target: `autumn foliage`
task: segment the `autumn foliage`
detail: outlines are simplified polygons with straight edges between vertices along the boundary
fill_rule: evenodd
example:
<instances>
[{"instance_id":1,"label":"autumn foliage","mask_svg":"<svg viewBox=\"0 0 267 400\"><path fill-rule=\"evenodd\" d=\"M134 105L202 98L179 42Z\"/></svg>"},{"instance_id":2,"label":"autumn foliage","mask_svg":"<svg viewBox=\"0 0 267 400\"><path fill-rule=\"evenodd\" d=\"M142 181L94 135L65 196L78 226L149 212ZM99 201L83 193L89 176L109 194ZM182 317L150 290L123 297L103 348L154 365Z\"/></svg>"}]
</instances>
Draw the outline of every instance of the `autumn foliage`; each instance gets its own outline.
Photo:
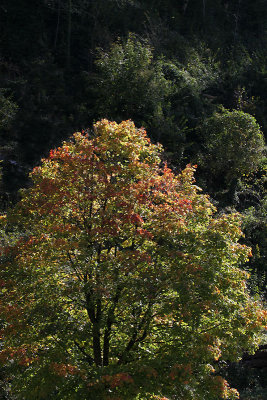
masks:
<instances>
[{"instance_id":1,"label":"autumn foliage","mask_svg":"<svg viewBox=\"0 0 267 400\"><path fill-rule=\"evenodd\" d=\"M10 374L11 390L20 399L166 399L235 399L239 396L218 373L220 361L238 359L244 351L253 351L258 345L260 333L266 323L266 314L259 303L250 298L246 286L247 273L239 268L250 256L250 249L240 243L240 217L236 214L216 216L216 211L209 199L194 183L194 166L189 165L177 176L160 160L161 146L152 144L143 129L137 129L131 121L116 123L103 120L95 124L93 134L75 133L70 140L51 152L31 174L33 186L23 192L21 202L1 221L14 236L2 245L1 297L2 335L4 345L0 357Z\"/></svg>"}]
</instances>

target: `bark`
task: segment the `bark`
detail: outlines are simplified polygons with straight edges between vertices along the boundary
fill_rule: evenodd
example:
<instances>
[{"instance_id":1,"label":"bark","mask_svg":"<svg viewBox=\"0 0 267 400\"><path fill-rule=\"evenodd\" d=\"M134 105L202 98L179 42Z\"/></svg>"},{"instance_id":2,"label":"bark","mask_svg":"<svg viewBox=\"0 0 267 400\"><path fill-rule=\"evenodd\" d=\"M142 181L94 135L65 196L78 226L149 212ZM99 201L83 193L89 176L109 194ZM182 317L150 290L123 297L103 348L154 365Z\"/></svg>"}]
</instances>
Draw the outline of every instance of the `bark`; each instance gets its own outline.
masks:
<instances>
[{"instance_id":1,"label":"bark","mask_svg":"<svg viewBox=\"0 0 267 400\"><path fill-rule=\"evenodd\" d=\"M100 332L99 325L100 324L97 323L93 324L93 347L94 359L95 365L100 366L102 366L101 346L101 336Z\"/></svg>"},{"instance_id":2,"label":"bark","mask_svg":"<svg viewBox=\"0 0 267 400\"><path fill-rule=\"evenodd\" d=\"M113 300L113 303L109 310L107 319L107 323L106 328L104 333L103 352L103 365L106 366L109 364L110 341L110 338L112 325L114 321L114 315L116 307L118 303L120 294L121 292L121 288L119 287L118 286L116 294Z\"/></svg>"},{"instance_id":3,"label":"bark","mask_svg":"<svg viewBox=\"0 0 267 400\"><path fill-rule=\"evenodd\" d=\"M93 326L92 328L93 340L93 347L94 361L97 366L101 366L102 364L101 347L101 334L100 330L101 310L101 301L97 299L97 303L96 305L92 302L90 294L86 294L86 302L87 306L86 307L89 318Z\"/></svg>"}]
</instances>

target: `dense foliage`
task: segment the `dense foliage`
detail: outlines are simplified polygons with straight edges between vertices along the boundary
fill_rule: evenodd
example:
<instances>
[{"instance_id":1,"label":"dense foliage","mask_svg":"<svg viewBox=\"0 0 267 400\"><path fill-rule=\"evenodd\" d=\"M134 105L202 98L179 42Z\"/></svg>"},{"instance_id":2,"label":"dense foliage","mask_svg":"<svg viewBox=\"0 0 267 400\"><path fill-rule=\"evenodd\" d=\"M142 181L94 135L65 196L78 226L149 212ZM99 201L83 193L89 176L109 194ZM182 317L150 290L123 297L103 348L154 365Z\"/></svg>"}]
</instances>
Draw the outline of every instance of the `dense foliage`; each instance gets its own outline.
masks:
<instances>
[{"instance_id":1,"label":"dense foliage","mask_svg":"<svg viewBox=\"0 0 267 400\"><path fill-rule=\"evenodd\" d=\"M1 276L2 296L2 335L5 344L0 357L7 368L12 359L10 370L11 393L21 399L67 399L71 398L102 399L144 399L170 396L174 399L191 399L238 398L237 394L218 373L217 361L237 360L245 350L251 351L259 344L260 334L267 318L259 303L250 298L246 285L247 273L238 268L250 254L250 249L238 243L241 234L239 217L235 214L214 217L215 208L193 183L193 168L189 165L177 176L166 166L160 166L161 145L152 145L144 130L138 129L129 121L118 124L102 120L95 125L94 137L76 133L71 141L52 151L32 173L33 187L23 192L22 199L13 211L8 214L6 223L20 231L19 236L2 248L3 263Z\"/></svg>"},{"instance_id":2,"label":"dense foliage","mask_svg":"<svg viewBox=\"0 0 267 400\"><path fill-rule=\"evenodd\" d=\"M188 163L197 164L196 181L210 197L220 212L238 211L243 214L244 243L252 248L252 255L248 265L242 267L251 273L250 292L266 300L267 286L266 259L267 255L266 230L266 176L267 166L266 151L267 121L266 117L267 97L267 9L265 0L100 0L96 1L82 0L2 0L0 7L0 163L3 179L0 186L1 213L19 200L18 189L29 186L28 173L50 149L57 146L74 132L84 129L103 118L119 121L130 119L139 127L144 126L152 142L160 141L164 146L164 157L176 172L183 170ZM249 391L253 392L256 384L250 383Z\"/></svg>"}]
</instances>

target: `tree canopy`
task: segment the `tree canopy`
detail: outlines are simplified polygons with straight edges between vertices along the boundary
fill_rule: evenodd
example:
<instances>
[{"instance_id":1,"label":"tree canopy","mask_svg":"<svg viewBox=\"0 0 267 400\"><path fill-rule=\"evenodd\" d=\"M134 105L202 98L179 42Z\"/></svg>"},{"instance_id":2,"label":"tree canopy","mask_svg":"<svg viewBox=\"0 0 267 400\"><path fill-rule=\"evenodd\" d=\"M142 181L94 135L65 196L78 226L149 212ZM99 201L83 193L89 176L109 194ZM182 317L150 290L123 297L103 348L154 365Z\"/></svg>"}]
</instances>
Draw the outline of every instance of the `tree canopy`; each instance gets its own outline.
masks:
<instances>
[{"instance_id":1,"label":"tree canopy","mask_svg":"<svg viewBox=\"0 0 267 400\"><path fill-rule=\"evenodd\" d=\"M238 267L250 257L250 249L239 242L241 235L239 214L218 215L209 199L194 183L194 166L189 165L177 176L161 160L162 147L151 143L144 129L137 129L132 121L118 123L102 120L94 125L94 132L75 133L72 138L50 153L31 173L32 187L23 191L21 200L14 209L1 219L7 235L2 241L1 300L2 335L4 344L0 357L5 366L11 393L19 399L67 399L71 398L110 399L235 399L238 395L219 374L220 366L225 360L238 360L244 351L253 351L258 345L261 331L266 321L266 313L259 302L250 297L245 283L249 275Z\"/></svg>"},{"instance_id":2,"label":"tree canopy","mask_svg":"<svg viewBox=\"0 0 267 400\"><path fill-rule=\"evenodd\" d=\"M250 272L249 290L267 301L266 184L267 163L266 152L267 122L267 13L266 0L100 0L96 1L74 0L1 0L0 9L0 169L2 176L0 187L0 209L2 213L20 200L19 189L30 186L29 172L50 149L58 146L74 132L81 131L95 122L104 118L117 121L132 119L137 126L144 126L152 142L160 141L164 147L163 157L175 172L183 170L188 163L198 164L195 176L198 184L216 206L219 213L241 212L243 221L242 228L245 235L240 241L253 249L248 265L241 266ZM267 398L267 364L264 371L254 370L245 363L238 363L243 378L233 378L231 385L239 389L242 399ZM11 235L12 225L9 221L7 232L3 232L0 240L16 240L22 225ZM221 373L227 379L234 374L227 372L229 362ZM5 370L0 370L0 397L2 379L5 382ZM8 388L3 397L14 400Z\"/></svg>"}]
</instances>

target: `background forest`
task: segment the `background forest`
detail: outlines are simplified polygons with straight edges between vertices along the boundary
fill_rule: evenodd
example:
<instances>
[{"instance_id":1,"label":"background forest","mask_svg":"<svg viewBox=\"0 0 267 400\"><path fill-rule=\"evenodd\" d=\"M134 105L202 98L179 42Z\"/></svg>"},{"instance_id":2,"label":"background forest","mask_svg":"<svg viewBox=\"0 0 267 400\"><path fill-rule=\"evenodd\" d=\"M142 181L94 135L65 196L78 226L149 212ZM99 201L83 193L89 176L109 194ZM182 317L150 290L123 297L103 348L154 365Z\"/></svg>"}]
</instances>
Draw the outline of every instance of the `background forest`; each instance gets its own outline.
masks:
<instances>
[{"instance_id":1,"label":"background forest","mask_svg":"<svg viewBox=\"0 0 267 400\"><path fill-rule=\"evenodd\" d=\"M247 267L252 275L250 291L266 299L267 211L266 177L267 165L266 151L267 123L267 0L74 0L2 0L0 6L0 157L2 161L1 206L2 212L19 199L18 190L29 185L28 173L49 151L74 132L86 129L101 118L118 121L132 119L138 127L144 126L153 142L161 142L165 150L164 157L177 173L189 162L197 165L197 183L210 198L220 212L240 211L244 216L244 243L252 247L254 255ZM229 382L240 390L243 399L265 399L267 391L266 370L267 365L265 356L265 368L249 368L249 359L238 365L231 365L225 373Z\"/></svg>"}]
</instances>

